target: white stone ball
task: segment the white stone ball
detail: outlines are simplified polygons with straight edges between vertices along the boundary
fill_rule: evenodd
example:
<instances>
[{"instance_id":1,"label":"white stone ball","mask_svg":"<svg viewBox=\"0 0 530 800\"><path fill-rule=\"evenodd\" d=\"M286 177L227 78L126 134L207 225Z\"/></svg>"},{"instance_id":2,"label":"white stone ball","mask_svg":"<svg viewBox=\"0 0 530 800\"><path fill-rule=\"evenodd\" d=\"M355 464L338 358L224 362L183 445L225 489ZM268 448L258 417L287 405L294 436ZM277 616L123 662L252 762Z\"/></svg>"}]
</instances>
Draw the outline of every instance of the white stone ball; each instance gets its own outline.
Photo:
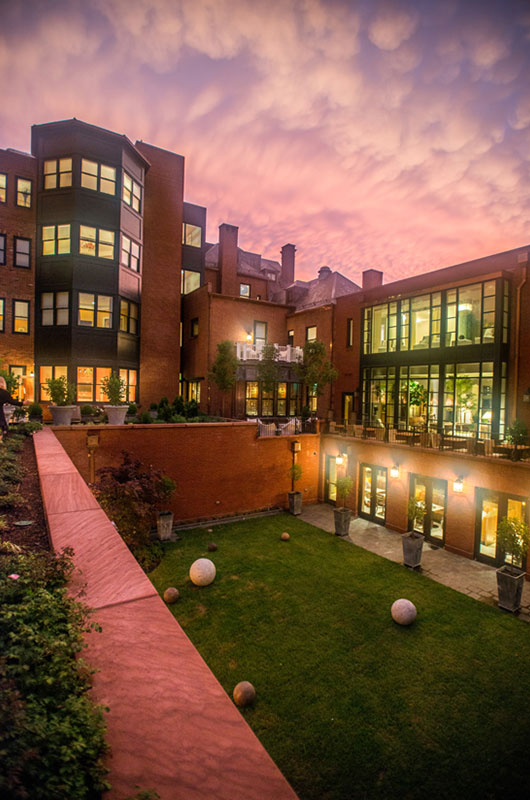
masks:
<instances>
[{"instance_id":1,"label":"white stone ball","mask_svg":"<svg viewBox=\"0 0 530 800\"><path fill-rule=\"evenodd\" d=\"M193 583L198 586L206 586L210 584L214 581L216 574L216 568L214 564L210 559L204 558L199 558L191 565L189 573L190 578Z\"/></svg>"},{"instance_id":2,"label":"white stone ball","mask_svg":"<svg viewBox=\"0 0 530 800\"><path fill-rule=\"evenodd\" d=\"M394 602L391 608L391 614L394 621L401 625L407 626L413 623L417 615L417 610L414 604L409 600L401 598Z\"/></svg>"}]
</instances>

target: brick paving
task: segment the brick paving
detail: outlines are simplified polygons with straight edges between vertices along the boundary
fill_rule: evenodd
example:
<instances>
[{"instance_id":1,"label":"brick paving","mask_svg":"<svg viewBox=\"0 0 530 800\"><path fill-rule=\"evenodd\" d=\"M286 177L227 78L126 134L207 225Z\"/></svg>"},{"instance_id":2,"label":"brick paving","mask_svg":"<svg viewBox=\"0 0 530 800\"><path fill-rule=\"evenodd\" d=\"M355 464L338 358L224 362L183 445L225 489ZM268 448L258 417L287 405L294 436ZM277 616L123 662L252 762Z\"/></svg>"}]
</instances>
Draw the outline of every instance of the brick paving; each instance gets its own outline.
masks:
<instances>
[{"instance_id":1,"label":"brick paving","mask_svg":"<svg viewBox=\"0 0 530 800\"><path fill-rule=\"evenodd\" d=\"M422 555L421 572L430 578L489 605L497 606L497 592L495 568L476 561L459 556L425 542ZM358 517L351 520L349 533L346 539L361 547L397 563L402 563L402 553L401 534ZM334 534L333 506L325 503L304 506L300 519ZM530 623L530 582L525 581L521 610L518 617Z\"/></svg>"}]
</instances>

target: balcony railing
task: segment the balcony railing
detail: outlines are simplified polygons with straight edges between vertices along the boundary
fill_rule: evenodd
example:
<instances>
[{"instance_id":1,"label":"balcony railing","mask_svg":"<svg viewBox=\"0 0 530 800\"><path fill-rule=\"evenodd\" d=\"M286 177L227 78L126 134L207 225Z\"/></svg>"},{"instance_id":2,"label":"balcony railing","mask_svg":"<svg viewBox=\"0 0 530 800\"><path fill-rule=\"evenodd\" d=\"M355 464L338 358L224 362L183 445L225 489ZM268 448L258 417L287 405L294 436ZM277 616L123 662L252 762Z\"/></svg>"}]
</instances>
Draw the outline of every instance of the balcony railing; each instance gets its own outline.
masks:
<instances>
[{"instance_id":1,"label":"balcony railing","mask_svg":"<svg viewBox=\"0 0 530 800\"><path fill-rule=\"evenodd\" d=\"M264 343L260 342L254 344L246 342L236 342L236 354L239 361L261 360ZM293 363L300 361L303 357L303 349L300 347L296 347L289 345L279 345L275 344L278 354L278 359L280 362Z\"/></svg>"}]
</instances>

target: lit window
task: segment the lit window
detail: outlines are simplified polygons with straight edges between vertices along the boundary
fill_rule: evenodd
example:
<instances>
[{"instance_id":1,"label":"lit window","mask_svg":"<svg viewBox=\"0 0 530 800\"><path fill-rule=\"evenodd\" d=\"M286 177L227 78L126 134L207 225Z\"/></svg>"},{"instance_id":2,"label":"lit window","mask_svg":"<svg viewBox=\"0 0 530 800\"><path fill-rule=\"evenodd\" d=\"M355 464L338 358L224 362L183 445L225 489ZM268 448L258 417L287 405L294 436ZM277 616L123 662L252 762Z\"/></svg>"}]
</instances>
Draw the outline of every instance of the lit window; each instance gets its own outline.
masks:
<instances>
[{"instance_id":1,"label":"lit window","mask_svg":"<svg viewBox=\"0 0 530 800\"><path fill-rule=\"evenodd\" d=\"M140 249L140 245L130 239L124 235L122 235L121 263L124 265L137 272L139 271Z\"/></svg>"},{"instance_id":2,"label":"lit window","mask_svg":"<svg viewBox=\"0 0 530 800\"><path fill-rule=\"evenodd\" d=\"M44 163L44 189L47 190L72 186L72 158L59 158L61 159L46 160Z\"/></svg>"},{"instance_id":3,"label":"lit window","mask_svg":"<svg viewBox=\"0 0 530 800\"><path fill-rule=\"evenodd\" d=\"M249 284L241 283L240 284L240 296L246 298L250 298L250 294L251 288Z\"/></svg>"},{"instance_id":4,"label":"lit window","mask_svg":"<svg viewBox=\"0 0 530 800\"><path fill-rule=\"evenodd\" d=\"M0 332L4 332L5 328L5 300L4 298L0 298Z\"/></svg>"},{"instance_id":5,"label":"lit window","mask_svg":"<svg viewBox=\"0 0 530 800\"><path fill-rule=\"evenodd\" d=\"M200 272L189 270L183 269L181 276L181 294L188 294L196 289L200 287Z\"/></svg>"},{"instance_id":6,"label":"lit window","mask_svg":"<svg viewBox=\"0 0 530 800\"><path fill-rule=\"evenodd\" d=\"M116 187L116 169L102 164L85 159L82 159L81 166L81 186L92 190L97 191L111 195L115 195Z\"/></svg>"},{"instance_id":7,"label":"lit window","mask_svg":"<svg viewBox=\"0 0 530 800\"><path fill-rule=\"evenodd\" d=\"M31 208L32 202L32 181L27 179L17 178L16 181L16 202L17 206Z\"/></svg>"},{"instance_id":8,"label":"lit window","mask_svg":"<svg viewBox=\"0 0 530 800\"><path fill-rule=\"evenodd\" d=\"M306 328L306 341L311 341L316 340L317 336L317 327L315 326L311 326Z\"/></svg>"},{"instance_id":9,"label":"lit window","mask_svg":"<svg viewBox=\"0 0 530 800\"><path fill-rule=\"evenodd\" d=\"M140 214L141 202L141 194L142 190L140 185L135 181L125 172L123 176L122 200Z\"/></svg>"},{"instance_id":10,"label":"lit window","mask_svg":"<svg viewBox=\"0 0 530 800\"><path fill-rule=\"evenodd\" d=\"M94 367L77 367L77 401L93 401L94 397L93 381L94 377Z\"/></svg>"},{"instance_id":11,"label":"lit window","mask_svg":"<svg viewBox=\"0 0 530 800\"><path fill-rule=\"evenodd\" d=\"M353 345L353 319L348 317L347 322L347 329L346 346L348 347L352 347Z\"/></svg>"},{"instance_id":12,"label":"lit window","mask_svg":"<svg viewBox=\"0 0 530 800\"><path fill-rule=\"evenodd\" d=\"M191 336L192 338L196 338L199 334L199 319L194 317L191 321Z\"/></svg>"},{"instance_id":13,"label":"lit window","mask_svg":"<svg viewBox=\"0 0 530 800\"><path fill-rule=\"evenodd\" d=\"M22 334L29 334L29 301L15 300L13 302L13 333Z\"/></svg>"},{"instance_id":14,"label":"lit window","mask_svg":"<svg viewBox=\"0 0 530 800\"><path fill-rule=\"evenodd\" d=\"M267 322L262 322L254 321L254 344L265 344L267 340Z\"/></svg>"},{"instance_id":15,"label":"lit window","mask_svg":"<svg viewBox=\"0 0 530 800\"><path fill-rule=\"evenodd\" d=\"M112 328L112 313L113 301L112 297L104 295L96 295L89 293L84 293L80 292L78 302L78 323L80 326L104 328L108 329Z\"/></svg>"},{"instance_id":16,"label":"lit window","mask_svg":"<svg viewBox=\"0 0 530 800\"><path fill-rule=\"evenodd\" d=\"M40 399L46 401L50 399L46 381L53 378L63 377L67 378L67 366L40 366L39 371Z\"/></svg>"},{"instance_id":17,"label":"lit window","mask_svg":"<svg viewBox=\"0 0 530 800\"><path fill-rule=\"evenodd\" d=\"M290 329L292 330L288 330L287 339L287 344L291 346L294 346L294 330Z\"/></svg>"},{"instance_id":18,"label":"lit window","mask_svg":"<svg viewBox=\"0 0 530 800\"><path fill-rule=\"evenodd\" d=\"M101 258L110 259L114 259L114 232L103 229L100 229L88 226L80 225L79 253L83 255L94 256L96 255Z\"/></svg>"},{"instance_id":19,"label":"lit window","mask_svg":"<svg viewBox=\"0 0 530 800\"><path fill-rule=\"evenodd\" d=\"M43 256L61 254L70 254L70 224L62 225L43 226L42 233L42 252Z\"/></svg>"},{"instance_id":20,"label":"lit window","mask_svg":"<svg viewBox=\"0 0 530 800\"><path fill-rule=\"evenodd\" d=\"M5 265L6 261L6 234L0 234L0 265Z\"/></svg>"},{"instance_id":21,"label":"lit window","mask_svg":"<svg viewBox=\"0 0 530 800\"><path fill-rule=\"evenodd\" d=\"M99 402L108 402L108 398L107 394L103 390L102 385L102 381L106 378L110 377L112 371L110 367L97 367L95 373L95 378L96 382L95 389L95 400Z\"/></svg>"},{"instance_id":22,"label":"lit window","mask_svg":"<svg viewBox=\"0 0 530 800\"><path fill-rule=\"evenodd\" d=\"M14 237L14 254L13 256L14 266L19 267L30 268L31 240L26 238Z\"/></svg>"},{"instance_id":23,"label":"lit window","mask_svg":"<svg viewBox=\"0 0 530 800\"><path fill-rule=\"evenodd\" d=\"M133 369L119 369L119 375L125 386L125 398L129 403L137 401L137 370Z\"/></svg>"},{"instance_id":24,"label":"lit window","mask_svg":"<svg viewBox=\"0 0 530 800\"><path fill-rule=\"evenodd\" d=\"M120 331L126 332L132 334L137 334L138 330L138 305L134 302L123 300L120 301Z\"/></svg>"},{"instance_id":25,"label":"lit window","mask_svg":"<svg viewBox=\"0 0 530 800\"><path fill-rule=\"evenodd\" d=\"M3 173L0 173L0 203L5 203L7 199L7 174Z\"/></svg>"},{"instance_id":26,"label":"lit window","mask_svg":"<svg viewBox=\"0 0 530 800\"><path fill-rule=\"evenodd\" d=\"M245 412L246 416L258 416L258 410L259 385L257 381L246 381L245 398Z\"/></svg>"},{"instance_id":27,"label":"lit window","mask_svg":"<svg viewBox=\"0 0 530 800\"><path fill-rule=\"evenodd\" d=\"M182 238L182 243L191 246L200 248L202 239L202 229L198 226L187 223L183 223Z\"/></svg>"},{"instance_id":28,"label":"lit window","mask_svg":"<svg viewBox=\"0 0 530 800\"><path fill-rule=\"evenodd\" d=\"M201 389L200 380L194 380L189 382L188 387L188 400L191 401L193 400L200 404L200 399Z\"/></svg>"},{"instance_id":29,"label":"lit window","mask_svg":"<svg viewBox=\"0 0 530 800\"><path fill-rule=\"evenodd\" d=\"M41 323L44 326L57 325L67 325L69 321L69 296L68 292L47 292L41 294Z\"/></svg>"}]
</instances>

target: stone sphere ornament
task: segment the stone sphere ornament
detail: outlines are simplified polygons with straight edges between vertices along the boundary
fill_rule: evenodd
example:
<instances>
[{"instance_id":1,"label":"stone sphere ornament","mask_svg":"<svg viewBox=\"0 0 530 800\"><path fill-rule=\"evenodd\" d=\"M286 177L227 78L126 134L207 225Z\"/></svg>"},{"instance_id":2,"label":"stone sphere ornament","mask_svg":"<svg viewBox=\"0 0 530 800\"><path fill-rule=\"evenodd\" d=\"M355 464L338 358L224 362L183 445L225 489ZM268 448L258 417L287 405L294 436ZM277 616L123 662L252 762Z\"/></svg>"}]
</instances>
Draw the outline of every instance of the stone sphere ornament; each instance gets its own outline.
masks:
<instances>
[{"instance_id":1,"label":"stone sphere ornament","mask_svg":"<svg viewBox=\"0 0 530 800\"><path fill-rule=\"evenodd\" d=\"M214 564L210 559L204 558L199 558L190 566L189 577L193 583L198 586L206 586L210 584L214 581L216 574L216 568Z\"/></svg>"},{"instance_id":2,"label":"stone sphere ornament","mask_svg":"<svg viewBox=\"0 0 530 800\"><path fill-rule=\"evenodd\" d=\"M179 599L180 595L179 590L174 587L169 587L164 591L163 598L167 604L171 604L175 602Z\"/></svg>"},{"instance_id":3,"label":"stone sphere ornament","mask_svg":"<svg viewBox=\"0 0 530 800\"><path fill-rule=\"evenodd\" d=\"M253 704L256 698L256 693L255 689L251 683L247 681L242 681L236 685L233 691L233 698L236 704L240 707L245 707Z\"/></svg>"},{"instance_id":4,"label":"stone sphere ornament","mask_svg":"<svg viewBox=\"0 0 530 800\"><path fill-rule=\"evenodd\" d=\"M402 598L397 600L392 604L391 613L393 620L398 624L405 626L412 624L416 618L417 614L417 610L414 604L406 599Z\"/></svg>"},{"instance_id":5,"label":"stone sphere ornament","mask_svg":"<svg viewBox=\"0 0 530 800\"><path fill-rule=\"evenodd\" d=\"M282 541L288 541L290 540L290 536L289 533L285 532L283 532L280 537Z\"/></svg>"},{"instance_id":6,"label":"stone sphere ornament","mask_svg":"<svg viewBox=\"0 0 530 800\"><path fill-rule=\"evenodd\" d=\"M218 547L216 543L212 542L210 542L207 547L207 550L210 552L214 552L218 550Z\"/></svg>"}]
</instances>

